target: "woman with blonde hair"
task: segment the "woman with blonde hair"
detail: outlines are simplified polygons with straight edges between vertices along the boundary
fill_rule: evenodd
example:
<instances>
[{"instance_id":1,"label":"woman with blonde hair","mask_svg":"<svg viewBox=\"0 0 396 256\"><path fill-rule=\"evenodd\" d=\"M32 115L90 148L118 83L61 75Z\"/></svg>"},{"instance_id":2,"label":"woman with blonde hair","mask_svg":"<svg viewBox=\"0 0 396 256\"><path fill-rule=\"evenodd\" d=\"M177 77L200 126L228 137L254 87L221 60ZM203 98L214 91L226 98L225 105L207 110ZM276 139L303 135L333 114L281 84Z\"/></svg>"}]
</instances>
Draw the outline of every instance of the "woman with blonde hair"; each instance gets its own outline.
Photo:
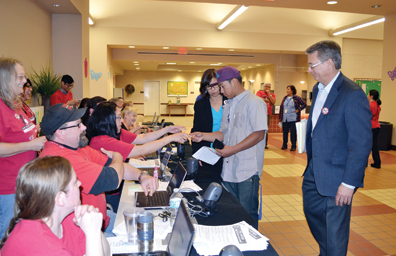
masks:
<instances>
[{"instance_id":1,"label":"woman with blonde hair","mask_svg":"<svg viewBox=\"0 0 396 256\"><path fill-rule=\"evenodd\" d=\"M2 238L7 227L13 216L13 208L15 200L15 189L16 179L19 170L23 165L37 157L37 152L43 148L46 140L44 136L37 138L37 127L23 110L21 96L23 93L23 86L27 81L24 69L21 63L17 60L9 58L0 58L0 164L1 168L0 175L0 239Z\"/></svg>"},{"instance_id":2,"label":"woman with blonde hair","mask_svg":"<svg viewBox=\"0 0 396 256\"><path fill-rule=\"evenodd\" d=\"M121 128L136 134L139 135L141 132L142 127L138 124L134 123L136 122L138 110L135 108L129 107L125 107L123 111L121 116L123 120Z\"/></svg>"},{"instance_id":3,"label":"woman with blonde hair","mask_svg":"<svg viewBox=\"0 0 396 256\"><path fill-rule=\"evenodd\" d=\"M16 187L15 216L11 221L5 235L0 244L1 256L38 255L79 255L94 256L110 255L109 246L101 230L102 222L102 215L96 207L85 205L80 205L80 188L81 183L77 178L76 174L68 160L58 156L52 156L35 159L23 166L18 174Z\"/></svg>"}]
</instances>

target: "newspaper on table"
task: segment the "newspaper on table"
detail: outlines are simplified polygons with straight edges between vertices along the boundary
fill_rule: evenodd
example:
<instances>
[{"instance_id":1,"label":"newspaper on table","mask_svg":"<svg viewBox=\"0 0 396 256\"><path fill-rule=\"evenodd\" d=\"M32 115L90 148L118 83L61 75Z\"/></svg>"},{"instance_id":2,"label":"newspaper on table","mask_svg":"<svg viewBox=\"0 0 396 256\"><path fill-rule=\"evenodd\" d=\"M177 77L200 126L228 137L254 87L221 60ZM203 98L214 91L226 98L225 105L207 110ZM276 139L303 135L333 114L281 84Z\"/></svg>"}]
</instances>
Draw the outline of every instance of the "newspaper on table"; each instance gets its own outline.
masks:
<instances>
[{"instance_id":1,"label":"newspaper on table","mask_svg":"<svg viewBox=\"0 0 396 256\"><path fill-rule=\"evenodd\" d=\"M206 146L202 146L196 153L195 152L192 156L197 159L212 165L216 164L217 162L220 158L220 156L218 156L215 149Z\"/></svg>"},{"instance_id":2,"label":"newspaper on table","mask_svg":"<svg viewBox=\"0 0 396 256\"><path fill-rule=\"evenodd\" d=\"M235 224L220 226L216 226L194 225L196 232L193 245L199 255L218 255L222 248L228 245L235 245L242 251L261 251L267 249L269 239L264 236L250 225L243 221Z\"/></svg>"}]
</instances>

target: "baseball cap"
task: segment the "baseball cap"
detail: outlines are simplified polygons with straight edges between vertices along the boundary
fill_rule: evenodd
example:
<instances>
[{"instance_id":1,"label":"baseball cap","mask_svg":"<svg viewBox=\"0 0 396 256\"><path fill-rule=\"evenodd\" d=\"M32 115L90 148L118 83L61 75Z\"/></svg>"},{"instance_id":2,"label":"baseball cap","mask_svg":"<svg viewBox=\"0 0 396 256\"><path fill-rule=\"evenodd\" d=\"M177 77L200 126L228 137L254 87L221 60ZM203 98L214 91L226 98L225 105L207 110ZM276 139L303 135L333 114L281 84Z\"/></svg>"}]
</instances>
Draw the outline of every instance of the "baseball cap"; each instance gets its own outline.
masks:
<instances>
[{"instance_id":1,"label":"baseball cap","mask_svg":"<svg viewBox=\"0 0 396 256\"><path fill-rule=\"evenodd\" d=\"M49 108L45 113L42 119L41 128L45 135L49 135L52 134L61 127L64 123L75 121L81 118L86 112L86 108L76 109L66 104L59 103Z\"/></svg>"},{"instance_id":2,"label":"baseball cap","mask_svg":"<svg viewBox=\"0 0 396 256\"><path fill-rule=\"evenodd\" d=\"M226 66L216 71L217 82L215 83L209 85L211 86L216 85L227 80L234 78L241 77L239 70L234 67L230 66Z\"/></svg>"}]
</instances>

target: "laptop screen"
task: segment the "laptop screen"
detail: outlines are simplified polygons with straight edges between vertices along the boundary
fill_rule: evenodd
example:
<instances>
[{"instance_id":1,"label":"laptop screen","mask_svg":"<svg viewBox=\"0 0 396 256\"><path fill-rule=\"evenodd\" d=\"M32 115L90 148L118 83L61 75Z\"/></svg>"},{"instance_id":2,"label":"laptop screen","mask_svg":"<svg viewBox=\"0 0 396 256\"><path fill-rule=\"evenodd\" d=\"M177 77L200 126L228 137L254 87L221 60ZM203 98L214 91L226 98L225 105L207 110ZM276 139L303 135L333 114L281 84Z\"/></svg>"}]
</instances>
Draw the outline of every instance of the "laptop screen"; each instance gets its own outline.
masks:
<instances>
[{"instance_id":1,"label":"laptop screen","mask_svg":"<svg viewBox=\"0 0 396 256\"><path fill-rule=\"evenodd\" d=\"M195 230L184 202L182 201L179 208L178 212L172 231L170 239L168 245L167 249L168 255L172 256L189 255L189 251L191 250Z\"/></svg>"},{"instance_id":2,"label":"laptop screen","mask_svg":"<svg viewBox=\"0 0 396 256\"><path fill-rule=\"evenodd\" d=\"M173 193L174 188L179 188L184 180L187 173L186 169L184 167L181 162L178 162L178 164L167 187L167 192L169 196Z\"/></svg>"},{"instance_id":3,"label":"laptop screen","mask_svg":"<svg viewBox=\"0 0 396 256\"><path fill-rule=\"evenodd\" d=\"M160 168L162 171L163 173L165 170L171 155L172 149L170 144L169 143L162 159L160 164Z\"/></svg>"}]
</instances>

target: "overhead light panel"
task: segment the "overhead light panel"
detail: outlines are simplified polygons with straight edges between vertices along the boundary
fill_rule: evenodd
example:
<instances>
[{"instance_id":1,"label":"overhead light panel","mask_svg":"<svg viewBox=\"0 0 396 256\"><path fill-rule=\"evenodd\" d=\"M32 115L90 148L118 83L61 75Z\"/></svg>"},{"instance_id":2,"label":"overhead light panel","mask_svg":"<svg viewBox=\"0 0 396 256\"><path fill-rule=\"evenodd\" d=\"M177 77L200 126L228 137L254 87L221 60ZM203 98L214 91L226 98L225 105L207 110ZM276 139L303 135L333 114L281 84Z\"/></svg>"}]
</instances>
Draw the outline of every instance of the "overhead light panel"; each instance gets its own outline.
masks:
<instances>
[{"instance_id":1,"label":"overhead light panel","mask_svg":"<svg viewBox=\"0 0 396 256\"><path fill-rule=\"evenodd\" d=\"M169 47L163 47L163 49L169 49Z\"/></svg>"},{"instance_id":2,"label":"overhead light panel","mask_svg":"<svg viewBox=\"0 0 396 256\"><path fill-rule=\"evenodd\" d=\"M327 4L332 5L337 4L337 1L328 1Z\"/></svg>"},{"instance_id":3,"label":"overhead light panel","mask_svg":"<svg viewBox=\"0 0 396 256\"><path fill-rule=\"evenodd\" d=\"M222 30L223 29L236 18L241 14L248 9L248 7L243 5L238 5L226 16L218 23L216 27L217 27L218 30Z\"/></svg>"},{"instance_id":4,"label":"overhead light panel","mask_svg":"<svg viewBox=\"0 0 396 256\"><path fill-rule=\"evenodd\" d=\"M135 48L135 46L127 46L130 48Z\"/></svg>"},{"instance_id":5,"label":"overhead light panel","mask_svg":"<svg viewBox=\"0 0 396 256\"><path fill-rule=\"evenodd\" d=\"M345 33L355 30L370 26L376 24L380 23L385 21L385 18L381 16L374 16L374 17L360 21L360 22L353 23L347 26L342 27L328 31L330 36L336 36Z\"/></svg>"},{"instance_id":6,"label":"overhead light panel","mask_svg":"<svg viewBox=\"0 0 396 256\"><path fill-rule=\"evenodd\" d=\"M176 63L165 63L168 65L176 65Z\"/></svg>"}]
</instances>

